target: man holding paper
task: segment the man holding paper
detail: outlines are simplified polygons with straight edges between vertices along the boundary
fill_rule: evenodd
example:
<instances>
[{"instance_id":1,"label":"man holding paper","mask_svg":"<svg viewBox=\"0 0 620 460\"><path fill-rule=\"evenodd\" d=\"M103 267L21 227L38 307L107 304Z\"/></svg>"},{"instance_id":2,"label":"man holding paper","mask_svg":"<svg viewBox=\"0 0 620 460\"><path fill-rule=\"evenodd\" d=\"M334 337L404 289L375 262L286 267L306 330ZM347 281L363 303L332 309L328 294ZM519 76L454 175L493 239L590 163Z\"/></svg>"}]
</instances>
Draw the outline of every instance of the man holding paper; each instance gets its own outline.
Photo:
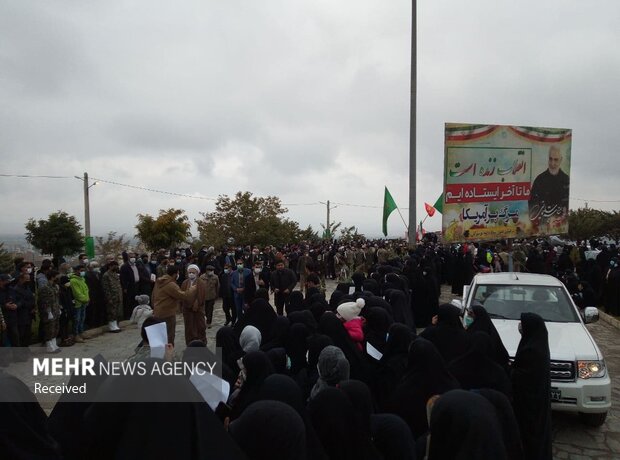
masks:
<instances>
[{"instance_id":1,"label":"man holding paper","mask_svg":"<svg viewBox=\"0 0 620 460\"><path fill-rule=\"evenodd\" d=\"M176 321L176 315L179 309L180 302L184 302L191 303L196 294L196 285L192 286L185 292L181 289L177 283L179 268L175 265L169 265L165 275L156 280L153 295L152 303L153 305L154 317L165 321L168 335L168 343L174 345Z\"/></svg>"}]
</instances>

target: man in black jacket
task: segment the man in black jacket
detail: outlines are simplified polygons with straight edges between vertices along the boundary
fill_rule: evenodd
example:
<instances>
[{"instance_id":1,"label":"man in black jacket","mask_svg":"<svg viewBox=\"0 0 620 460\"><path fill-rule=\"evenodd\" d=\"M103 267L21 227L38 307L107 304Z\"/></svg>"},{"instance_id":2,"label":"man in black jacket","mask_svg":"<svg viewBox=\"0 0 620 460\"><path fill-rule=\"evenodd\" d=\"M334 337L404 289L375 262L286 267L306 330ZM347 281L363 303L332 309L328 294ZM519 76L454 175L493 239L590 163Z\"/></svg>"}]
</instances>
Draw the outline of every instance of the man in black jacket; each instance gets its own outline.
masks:
<instances>
[{"instance_id":1,"label":"man in black jacket","mask_svg":"<svg viewBox=\"0 0 620 460\"><path fill-rule=\"evenodd\" d=\"M290 295L297 283L297 276L292 270L284 267L284 263L281 259L276 262L276 270L271 275L270 286L271 292L273 292L275 296L275 303L278 315L283 316L284 306L288 304L288 300Z\"/></svg>"}]
</instances>

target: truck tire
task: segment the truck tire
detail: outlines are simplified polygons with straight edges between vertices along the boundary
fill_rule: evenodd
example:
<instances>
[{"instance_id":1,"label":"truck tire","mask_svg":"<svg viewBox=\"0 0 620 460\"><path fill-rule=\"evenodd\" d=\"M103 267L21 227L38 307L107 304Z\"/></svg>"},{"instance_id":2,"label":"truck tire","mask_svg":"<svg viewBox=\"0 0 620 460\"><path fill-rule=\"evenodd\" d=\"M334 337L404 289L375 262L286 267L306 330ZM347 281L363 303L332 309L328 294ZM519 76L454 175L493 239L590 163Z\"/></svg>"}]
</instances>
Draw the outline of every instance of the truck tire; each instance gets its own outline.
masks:
<instances>
[{"instance_id":1,"label":"truck tire","mask_svg":"<svg viewBox=\"0 0 620 460\"><path fill-rule=\"evenodd\" d=\"M607 412L603 413L579 413L580 418L582 423L590 427L600 427L605 421L607 416Z\"/></svg>"}]
</instances>

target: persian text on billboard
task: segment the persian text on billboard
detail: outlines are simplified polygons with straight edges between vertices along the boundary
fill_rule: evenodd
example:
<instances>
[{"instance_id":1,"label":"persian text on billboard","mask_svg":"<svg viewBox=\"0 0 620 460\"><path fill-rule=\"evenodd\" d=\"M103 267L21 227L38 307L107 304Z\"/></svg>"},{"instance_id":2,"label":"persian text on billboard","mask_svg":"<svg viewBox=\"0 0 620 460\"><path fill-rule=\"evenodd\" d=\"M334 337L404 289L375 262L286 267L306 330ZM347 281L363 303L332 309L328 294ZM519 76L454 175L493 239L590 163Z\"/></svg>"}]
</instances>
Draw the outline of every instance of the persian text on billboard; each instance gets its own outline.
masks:
<instances>
[{"instance_id":1,"label":"persian text on billboard","mask_svg":"<svg viewBox=\"0 0 620 460\"><path fill-rule=\"evenodd\" d=\"M568 233L568 218L571 130L561 129L487 125L446 124L445 151L443 229L444 236L447 241L480 241Z\"/></svg>"}]
</instances>

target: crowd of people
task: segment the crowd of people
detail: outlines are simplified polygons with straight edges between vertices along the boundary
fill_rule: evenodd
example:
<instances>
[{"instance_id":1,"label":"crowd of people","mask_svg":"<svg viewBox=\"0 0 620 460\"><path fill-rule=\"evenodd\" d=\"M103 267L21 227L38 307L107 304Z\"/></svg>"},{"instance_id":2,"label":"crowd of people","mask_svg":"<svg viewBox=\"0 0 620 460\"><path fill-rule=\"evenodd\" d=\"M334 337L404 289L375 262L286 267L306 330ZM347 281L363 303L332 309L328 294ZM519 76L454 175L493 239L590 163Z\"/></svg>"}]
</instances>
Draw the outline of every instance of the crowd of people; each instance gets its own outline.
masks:
<instances>
[{"instance_id":1,"label":"crowd of people","mask_svg":"<svg viewBox=\"0 0 620 460\"><path fill-rule=\"evenodd\" d=\"M512 246L478 244L444 247L429 238L410 252L404 244L367 241L350 244L292 245L284 248L228 247L218 252L206 246L194 253L187 248L139 256L124 253L122 262L110 257L103 267L81 255L78 265L42 266L36 274L30 264L18 262L15 275L0 275L0 295L10 344L29 343L30 323L18 319L38 309L42 325L39 338L53 349L57 339L81 341L85 325L106 324L110 331L118 330L118 319L133 317L141 326L143 345L131 359L153 363L145 328L164 322L170 348L174 347L177 312L184 314L186 351L181 359L169 353L163 359L189 360L192 349L208 347L205 330L213 325L214 300L221 298L227 321L217 329L215 346L222 351L221 377L231 385L230 397L213 411L206 403L93 403L77 405L60 401L47 419L33 395L29 403L4 403L7 413L21 413L16 424L10 417L0 417L0 453L3 458L115 458L382 459L451 458L551 459L551 420L549 348L544 320L534 313L523 313L518 327L522 339L512 362L484 306L475 304L464 314L452 304L439 304L440 284L449 283L456 292L478 271L519 270L553 274L563 279L579 306L601 303L614 314L620 281L616 247L602 247L592 258L592 244L555 248L545 243L530 242ZM14 378L0 371L0 393L30 391ZM179 377L162 398L177 390L188 394L197 391L187 379ZM327 299L324 288L325 279L338 279L338 288Z\"/></svg>"}]
</instances>

